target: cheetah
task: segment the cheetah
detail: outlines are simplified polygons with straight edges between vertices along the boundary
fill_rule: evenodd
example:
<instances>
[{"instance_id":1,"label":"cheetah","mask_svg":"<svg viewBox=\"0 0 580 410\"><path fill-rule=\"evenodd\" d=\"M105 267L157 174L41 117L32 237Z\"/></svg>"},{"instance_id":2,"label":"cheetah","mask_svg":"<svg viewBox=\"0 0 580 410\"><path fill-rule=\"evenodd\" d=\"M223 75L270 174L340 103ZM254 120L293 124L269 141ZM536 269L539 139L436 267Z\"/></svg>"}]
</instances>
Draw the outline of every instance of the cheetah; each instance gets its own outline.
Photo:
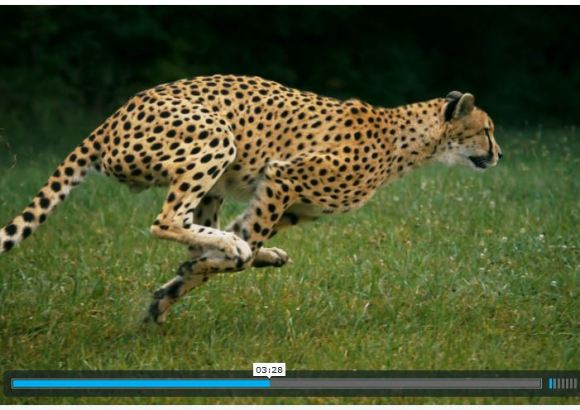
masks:
<instances>
[{"instance_id":1,"label":"cheetah","mask_svg":"<svg viewBox=\"0 0 580 410\"><path fill-rule=\"evenodd\" d=\"M227 75L215 75L179 80L139 92L94 130L59 166L24 211L0 230L0 253L5 253L30 235L85 177L89 169L113 177L137 190L158 186L170 187L161 210L150 229L154 236L186 245L190 253L188 260L179 266L176 276L157 290L148 309L147 320L159 323L165 322L170 306L189 291L200 286L219 273L241 271L250 267L281 266L290 260L285 250L264 247L264 242L285 228L324 216L352 211L367 203L379 187L399 179L412 170L434 161L463 165L479 171L496 165L503 153L494 138L494 123L486 113L475 106L473 94L453 91L445 97L391 108L377 107L356 99L343 101L295 89L258 77ZM249 206L228 226L220 229L219 210L225 198L246 201Z\"/></svg>"}]
</instances>

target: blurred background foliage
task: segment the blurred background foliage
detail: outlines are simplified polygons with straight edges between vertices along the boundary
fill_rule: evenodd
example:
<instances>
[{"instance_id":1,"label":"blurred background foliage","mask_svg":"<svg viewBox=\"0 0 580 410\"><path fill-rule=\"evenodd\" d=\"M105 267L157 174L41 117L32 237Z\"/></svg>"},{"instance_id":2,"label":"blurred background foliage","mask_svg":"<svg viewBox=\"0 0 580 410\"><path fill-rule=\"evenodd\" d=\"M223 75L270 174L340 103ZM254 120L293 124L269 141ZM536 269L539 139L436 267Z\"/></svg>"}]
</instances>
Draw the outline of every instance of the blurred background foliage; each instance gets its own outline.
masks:
<instances>
[{"instance_id":1,"label":"blurred background foliage","mask_svg":"<svg viewBox=\"0 0 580 410\"><path fill-rule=\"evenodd\" d=\"M570 125L578 120L578 93L580 89L580 14L577 7L366 7L361 6L275 7L253 6L189 7L92 7L34 6L36 7L0 7L0 132L15 145L9 130L19 126L32 133L45 131L57 122L63 129L62 135L45 136L48 142L60 142L66 134L66 126L78 130L78 123L94 126L132 94L144 88L185 77L217 73L256 74L293 86L340 98L357 97L378 105L389 106L441 96L453 89L474 92L480 106L488 110L499 124L517 126L529 124ZM32 136L23 143L38 141Z\"/></svg>"}]
</instances>

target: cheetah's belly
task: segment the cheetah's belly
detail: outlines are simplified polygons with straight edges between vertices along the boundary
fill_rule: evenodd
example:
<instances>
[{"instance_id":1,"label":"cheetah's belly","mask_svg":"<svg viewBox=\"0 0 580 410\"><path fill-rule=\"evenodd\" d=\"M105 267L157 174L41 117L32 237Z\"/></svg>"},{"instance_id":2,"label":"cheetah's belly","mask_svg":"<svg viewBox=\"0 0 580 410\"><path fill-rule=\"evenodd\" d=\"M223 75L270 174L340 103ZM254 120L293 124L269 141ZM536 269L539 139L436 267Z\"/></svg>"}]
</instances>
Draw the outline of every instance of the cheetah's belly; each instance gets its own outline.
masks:
<instances>
[{"instance_id":1,"label":"cheetah's belly","mask_svg":"<svg viewBox=\"0 0 580 410\"><path fill-rule=\"evenodd\" d=\"M256 188L257 183L256 182L257 178L253 178L252 181L243 181L241 174L233 171L228 171L220 178L208 194L208 195L217 196L239 202L248 202L252 197Z\"/></svg>"}]
</instances>

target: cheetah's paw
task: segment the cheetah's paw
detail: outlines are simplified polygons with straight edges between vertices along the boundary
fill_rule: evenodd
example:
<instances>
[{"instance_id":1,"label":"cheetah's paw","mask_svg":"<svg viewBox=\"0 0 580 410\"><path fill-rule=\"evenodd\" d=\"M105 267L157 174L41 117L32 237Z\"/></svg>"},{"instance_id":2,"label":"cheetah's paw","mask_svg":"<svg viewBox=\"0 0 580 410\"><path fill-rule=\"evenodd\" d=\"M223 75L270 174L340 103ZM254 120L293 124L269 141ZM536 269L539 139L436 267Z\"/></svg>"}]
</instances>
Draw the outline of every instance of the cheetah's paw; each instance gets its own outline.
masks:
<instances>
[{"instance_id":1,"label":"cheetah's paw","mask_svg":"<svg viewBox=\"0 0 580 410\"><path fill-rule=\"evenodd\" d=\"M254 259L253 264L254 267L267 267L269 266L280 267L291 261L288 255L284 250L277 248L260 248Z\"/></svg>"},{"instance_id":2,"label":"cheetah's paw","mask_svg":"<svg viewBox=\"0 0 580 410\"><path fill-rule=\"evenodd\" d=\"M221 240L217 247L214 249L209 249L201 256L210 259L216 259L214 260L224 259L227 261L236 261L236 268L241 268L247 264L252 259L253 255L250 245L248 243L232 233L227 233Z\"/></svg>"}]
</instances>

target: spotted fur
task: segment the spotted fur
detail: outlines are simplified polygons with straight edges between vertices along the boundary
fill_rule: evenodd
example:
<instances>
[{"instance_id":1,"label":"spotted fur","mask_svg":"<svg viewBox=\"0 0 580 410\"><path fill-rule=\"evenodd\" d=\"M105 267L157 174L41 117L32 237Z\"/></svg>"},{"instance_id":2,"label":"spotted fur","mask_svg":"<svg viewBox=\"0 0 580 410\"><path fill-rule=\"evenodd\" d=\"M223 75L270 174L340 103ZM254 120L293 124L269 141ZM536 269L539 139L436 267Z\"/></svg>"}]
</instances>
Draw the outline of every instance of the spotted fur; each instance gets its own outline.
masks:
<instances>
[{"instance_id":1,"label":"spotted fur","mask_svg":"<svg viewBox=\"0 0 580 410\"><path fill-rule=\"evenodd\" d=\"M192 259L181 266L177 276L158 290L149 310L151 320L162 323L170 305L192 288L198 287L218 272L242 270L250 266L281 266L290 259L283 250L263 247L264 242L283 228L328 214L347 212L365 205L378 188L401 177L411 170L435 160L482 169L496 164L501 152L494 139L494 124L485 112L475 107L473 95L453 92L446 97L392 108L375 107L358 100L341 101L294 89L257 77L218 75L177 81L138 93L103 123L63 161L25 210L0 230L0 253L7 252L33 232L92 168L137 190L155 186L170 186L163 207L150 229L155 236L181 243L189 247ZM225 229L220 229L218 215L221 202L227 197L249 201L249 207Z\"/></svg>"}]
</instances>

